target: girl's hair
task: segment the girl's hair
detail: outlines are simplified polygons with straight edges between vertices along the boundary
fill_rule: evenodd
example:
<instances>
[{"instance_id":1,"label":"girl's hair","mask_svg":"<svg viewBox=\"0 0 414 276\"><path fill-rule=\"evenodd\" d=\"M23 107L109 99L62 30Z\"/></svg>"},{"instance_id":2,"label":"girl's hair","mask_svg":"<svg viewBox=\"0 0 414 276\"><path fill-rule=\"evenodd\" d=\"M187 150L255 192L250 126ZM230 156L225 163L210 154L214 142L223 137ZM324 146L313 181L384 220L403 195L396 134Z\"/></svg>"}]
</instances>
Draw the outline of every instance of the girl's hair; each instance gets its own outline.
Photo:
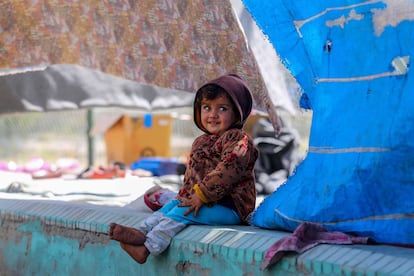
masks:
<instances>
[{"instance_id":1,"label":"girl's hair","mask_svg":"<svg viewBox=\"0 0 414 276\"><path fill-rule=\"evenodd\" d=\"M196 101L196 106L201 107L201 104L202 100L213 100L217 98L222 96L227 98L231 103L233 112L236 116L236 122L238 122L241 120L239 112L237 109L235 104L230 96L224 89L217 85L211 84L205 85L207 86L202 87L197 96ZM201 111L200 107L199 111Z\"/></svg>"}]
</instances>

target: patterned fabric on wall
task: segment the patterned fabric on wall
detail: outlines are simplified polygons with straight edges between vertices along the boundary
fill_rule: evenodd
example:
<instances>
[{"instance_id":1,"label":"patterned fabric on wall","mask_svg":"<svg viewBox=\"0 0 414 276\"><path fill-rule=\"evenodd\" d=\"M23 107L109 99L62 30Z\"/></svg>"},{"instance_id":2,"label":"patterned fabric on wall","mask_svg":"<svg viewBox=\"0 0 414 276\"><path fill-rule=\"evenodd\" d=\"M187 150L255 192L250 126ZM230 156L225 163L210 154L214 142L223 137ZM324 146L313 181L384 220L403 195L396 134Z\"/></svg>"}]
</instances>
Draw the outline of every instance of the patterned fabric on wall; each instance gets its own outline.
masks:
<instances>
[{"instance_id":1,"label":"patterned fabric on wall","mask_svg":"<svg viewBox=\"0 0 414 276\"><path fill-rule=\"evenodd\" d=\"M75 64L143 83L187 91L194 91L205 81L227 72L235 72L245 78L254 94L257 104L266 107L267 92L253 56L246 43L245 37L240 29L229 2L220 0L205 1L199 0L186 1L150 0L127 1L119 0L43 0L39 1L19 0L0 0L0 70L31 66L58 64Z\"/></svg>"}]
</instances>

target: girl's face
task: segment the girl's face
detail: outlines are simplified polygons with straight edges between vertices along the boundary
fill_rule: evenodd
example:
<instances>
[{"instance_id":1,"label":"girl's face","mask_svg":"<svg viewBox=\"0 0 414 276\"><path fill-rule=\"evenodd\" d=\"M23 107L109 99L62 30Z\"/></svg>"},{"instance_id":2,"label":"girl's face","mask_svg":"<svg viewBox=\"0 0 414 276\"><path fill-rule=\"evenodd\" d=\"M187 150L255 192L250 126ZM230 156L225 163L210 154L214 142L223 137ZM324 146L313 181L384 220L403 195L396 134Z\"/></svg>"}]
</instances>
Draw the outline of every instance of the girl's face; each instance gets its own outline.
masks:
<instances>
[{"instance_id":1,"label":"girl's face","mask_svg":"<svg viewBox=\"0 0 414 276\"><path fill-rule=\"evenodd\" d=\"M234 124L236 119L236 115L233 110L233 105L231 101L225 96L220 96L212 100L202 99L201 104L201 123L206 130L210 133L216 135L221 135L227 130Z\"/></svg>"}]
</instances>

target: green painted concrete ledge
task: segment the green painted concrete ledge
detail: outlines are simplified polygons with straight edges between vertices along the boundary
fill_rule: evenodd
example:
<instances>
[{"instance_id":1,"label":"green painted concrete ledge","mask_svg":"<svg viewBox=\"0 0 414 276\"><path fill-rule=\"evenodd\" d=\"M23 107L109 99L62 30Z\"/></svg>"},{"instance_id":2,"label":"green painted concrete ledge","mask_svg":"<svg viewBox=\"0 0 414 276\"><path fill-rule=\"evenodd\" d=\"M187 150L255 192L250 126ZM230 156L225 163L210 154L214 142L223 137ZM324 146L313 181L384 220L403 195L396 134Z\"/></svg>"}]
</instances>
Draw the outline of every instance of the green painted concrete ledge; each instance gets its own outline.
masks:
<instances>
[{"instance_id":1,"label":"green painted concrete ledge","mask_svg":"<svg viewBox=\"0 0 414 276\"><path fill-rule=\"evenodd\" d=\"M222 275L340 275L414 275L414 249L377 245L320 245L300 255L290 254L269 269L261 271L260 266L268 247L278 240L290 234L285 232L274 231L245 226L218 227L206 226L189 226L174 238L169 249L159 257L150 256L146 264L142 265L136 263L120 248L118 242L110 241L107 234L109 222L116 222L132 226L136 225L148 215L126 208L54 201L0 199L0 275L149 275Z\"/></svg>"}]
</instances>

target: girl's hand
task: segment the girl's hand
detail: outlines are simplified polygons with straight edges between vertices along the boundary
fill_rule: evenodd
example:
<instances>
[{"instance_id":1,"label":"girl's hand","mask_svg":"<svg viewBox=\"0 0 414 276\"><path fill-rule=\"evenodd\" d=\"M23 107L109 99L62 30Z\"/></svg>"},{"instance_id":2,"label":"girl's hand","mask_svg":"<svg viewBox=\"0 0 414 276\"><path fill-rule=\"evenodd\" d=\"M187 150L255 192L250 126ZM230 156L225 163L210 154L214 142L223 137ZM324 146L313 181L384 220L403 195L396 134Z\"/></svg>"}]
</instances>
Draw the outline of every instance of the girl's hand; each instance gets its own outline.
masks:
<instances>
[{"instance_id":1,"label":"girl's hand","mask_svg":"<svg viewBox=\"0 0 414 276\"><path fill-rule=\"evenodd\" d=\"M195 194L194 194L188 199L186 199L181 202L178 206L183 207L188 206L188 210L184 213L185 216L191 213L192 212L194 212L194 217L197 217L200 209L203 205L203 203L199 197Z\"/></svg>"}]
</instances>

